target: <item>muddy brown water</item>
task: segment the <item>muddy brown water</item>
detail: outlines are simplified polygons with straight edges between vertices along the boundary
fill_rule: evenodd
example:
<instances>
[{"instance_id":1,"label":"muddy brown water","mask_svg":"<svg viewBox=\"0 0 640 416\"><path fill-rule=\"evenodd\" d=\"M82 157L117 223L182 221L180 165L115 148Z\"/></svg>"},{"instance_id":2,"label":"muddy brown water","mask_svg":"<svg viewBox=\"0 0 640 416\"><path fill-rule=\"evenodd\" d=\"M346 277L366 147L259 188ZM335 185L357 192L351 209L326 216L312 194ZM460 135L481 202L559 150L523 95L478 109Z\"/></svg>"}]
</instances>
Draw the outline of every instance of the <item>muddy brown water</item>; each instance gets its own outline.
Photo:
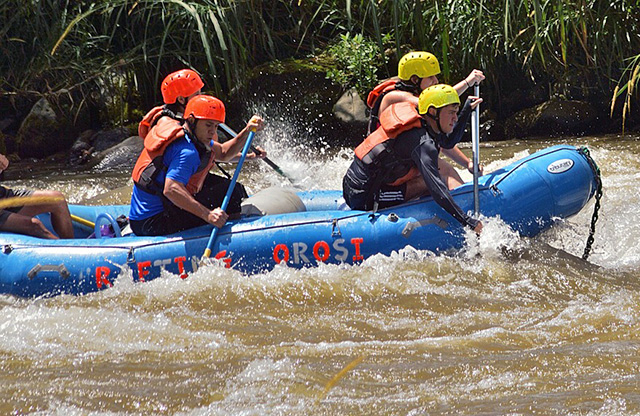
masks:
<instances>
[{"instance_id":1,"label":"muddy brown water","mask_svg":"<svg viewBox=\"0 0 640 416\"><path fill-rule=\"evenodd\" d=\"M0 294L0 414L73 415L298 415L548 414L611 415L640 414L640 263L638 214L640 206L640 136L607 136L482 143L481 153L487 172L541 148L560 143L587 145L602 171L604 194L590 262L580 260L593 210L593 200L581 213L533 239L521 238L498 221L488 219L481 239L469 241L465 250L445 257L408 248L391 256L374 256L358 266L330 266L301 270L279 267L265 274L246 276L232 270L205 267L184 281L172 274L140 285L121 278L112 289L84 296L62 296L46 299L21 299ZM130 188L127 172L63 173L54 168L45 174L37 171L4 184L16 187L49 188L62 190L73 203L128 203ZM263 143L271 158L306 188L337 189L352 153L347 149L326 149L313 155L294 149L282 149L267 140ZM251 163L240 178L253 191L287 182L264 165Z\"/></svg>"}]
</instances>

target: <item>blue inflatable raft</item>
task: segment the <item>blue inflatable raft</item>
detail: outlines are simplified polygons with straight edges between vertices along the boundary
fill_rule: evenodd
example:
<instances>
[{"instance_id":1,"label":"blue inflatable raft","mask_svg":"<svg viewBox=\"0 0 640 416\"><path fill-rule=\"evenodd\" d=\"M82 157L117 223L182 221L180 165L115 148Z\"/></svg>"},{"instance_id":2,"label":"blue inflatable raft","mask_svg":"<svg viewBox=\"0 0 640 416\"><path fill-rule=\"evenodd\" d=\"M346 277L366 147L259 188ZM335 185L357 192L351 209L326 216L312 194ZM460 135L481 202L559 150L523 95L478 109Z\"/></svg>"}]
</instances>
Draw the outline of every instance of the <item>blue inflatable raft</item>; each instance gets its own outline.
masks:
<instances>
[{"instance_id":1,"label":"blue inflatable raft","mask_svg":"<svg viewBox=\"0 0 640 416\"><path fill-rule=\"evenodd\" d=\"M340 191L309 191L298 194L305 206L305 211L271 215L246 217L230 222L221 229L212 250L212 256L220 260L221 267L230 267L250 274L271 269L278 263L285 262L292 267L316 266L320 263L343 263L356 264L377 253L388 255L407 246L435 252L461 248L464 242L464 231L461 225L429 197L373 213L349 210L345 205ZM93 232L122 214L128 214L128 205L102 206L70 205L72 215L85 219L84 224L74 223L76 240L48 240L8 233L0 233L0 292L24 297L49 296L63 293L83 294L107 288L125 271L131 270L135 281L145 281L159 277L162 269L185 278L198 268L212 230L211 226L204 226L165 237L139 237L132 235L109 238L88 238ZM575 215L585 206L596 190L597 181L595 165L585 150L563 145L545 149L478 179L481 214L488 217L498 216L523 236L533 236L550 227L553 221ZM465 184L452 191L455 200L466 212L473 209L473 184ZM48 217L42 217L43 222L48 223Z\"/></svg>"}]
</instances>

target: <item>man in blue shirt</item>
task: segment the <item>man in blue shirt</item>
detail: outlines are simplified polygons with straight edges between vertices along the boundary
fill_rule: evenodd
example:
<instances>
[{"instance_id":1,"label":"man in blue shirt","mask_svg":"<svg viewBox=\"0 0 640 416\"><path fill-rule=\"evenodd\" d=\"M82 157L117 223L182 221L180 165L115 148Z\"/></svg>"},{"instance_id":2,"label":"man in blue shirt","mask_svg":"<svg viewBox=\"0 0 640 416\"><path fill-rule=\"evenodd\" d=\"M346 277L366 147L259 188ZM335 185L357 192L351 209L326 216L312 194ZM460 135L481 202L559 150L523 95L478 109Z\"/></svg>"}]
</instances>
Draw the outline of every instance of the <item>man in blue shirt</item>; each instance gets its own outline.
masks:
<instances>
[{"instance_id":1,"label":"man in blue shirt","mask_svg":"<svg viewBox=\"0 0 640 416\"><path fill-rule=\"evenodd\" d=\"M145 147L134 169L134 186L129 217L132 230L138 235L165 235L206 224L222 227L228 219L228 214L219 208L226 192L226 186L211 187L206 185L209 171L216 160L228 161L234 158L242 148L249 134L250 129L262 130L263 122L260 117L254 116L236 137L222 144L217 142L217 129L219 124L224 122L225 116L224 104L217 98L205 95L200 95L189 99L184 114L185 126L168 125L157 134L145 137ZM244 195L239 188L234 190L229 210L232 215L240 211L240 201Z\"/></svg>"}]
</instances>

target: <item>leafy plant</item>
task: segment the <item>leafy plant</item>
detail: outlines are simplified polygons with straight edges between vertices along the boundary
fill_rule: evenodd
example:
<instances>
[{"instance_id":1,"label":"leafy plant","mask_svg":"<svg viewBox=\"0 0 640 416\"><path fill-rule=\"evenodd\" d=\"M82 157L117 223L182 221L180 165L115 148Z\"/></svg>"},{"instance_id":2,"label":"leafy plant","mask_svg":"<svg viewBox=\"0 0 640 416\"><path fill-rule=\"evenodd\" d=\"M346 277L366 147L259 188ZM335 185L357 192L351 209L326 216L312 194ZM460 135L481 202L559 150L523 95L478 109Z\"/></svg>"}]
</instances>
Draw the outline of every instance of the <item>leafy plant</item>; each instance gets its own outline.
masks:
<instances>
[{"instance_id":1,"label":"leafy plant","mask_svg":"<svg viewBox=\"0 0 640 416\"><path fill-rule=\"evenodd\" d=\"M365 96L371 89L377 85L379 79L377 74L379 68L385 64L387 59L381 52L380 48L377 43L367 39L361 34L352 35L349 33L340 35L339 41L332 45L327 49L327 53L335 60L337 67L327 72L327 77L335 83L340 85L345 88L353 85L361 96Z\"/></svg>"}]
</instances>

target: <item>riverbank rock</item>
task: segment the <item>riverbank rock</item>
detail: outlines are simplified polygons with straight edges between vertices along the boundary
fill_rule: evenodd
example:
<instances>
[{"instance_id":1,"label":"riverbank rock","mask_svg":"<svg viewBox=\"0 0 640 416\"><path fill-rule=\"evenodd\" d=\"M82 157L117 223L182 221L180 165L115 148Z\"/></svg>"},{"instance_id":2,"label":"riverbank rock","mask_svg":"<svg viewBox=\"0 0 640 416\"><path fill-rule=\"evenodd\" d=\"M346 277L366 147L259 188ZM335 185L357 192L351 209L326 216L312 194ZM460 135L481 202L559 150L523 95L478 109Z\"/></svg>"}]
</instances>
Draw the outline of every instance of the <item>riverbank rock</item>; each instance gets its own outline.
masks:
<instances>
[{"instance_id":1,"label":"riverbank rock","mask_svg":"<svg viewBox=\"0 0 640 416\"><path fill-rule=\"evenodd\" d=\"M138 136L132 136L116 145L95 154L88 166L94 171L98 172L118 170L132 170L138 157L142 151L143 147L143 140Z\"/></svg>"},{"instance_id":2,"label":"riverbank rock","mask_svg":"<svg viewBox=\"0 0 640 416\"><path fill-rule=\"evenodd\" d=\"M333 115L339 120L346 123L364 124L365 129L368 122L368 118L366 112L366 105L360 97L355 88L352 88L345 92L337 101L333 108Z\"/></svg>"},{"instance_id":3,"label":"riverbank rock","mask_svg":"<svg viewBox=\"0 0 640 416\"><path fill-rule=\"evenodd\" d=\"M505 121L505 134L508 139L514 139L531 136L570 135L581 135L593 129L597 119L597 111L590 103L582 101L553 99L534 107L520 111Z\"/></svg>"},{"instance_id":4,"label":"riverbank rock","mask_svg":"<svg viewBox=\"0 0 640 416\"><path fill-rule=\"evenodd\" d=\"M65 148L67 144L61 138L63 131L61 123L56 113L47 99L42 98L33 106L27 117L23 120L15 138L18 155L23 158L28 157L42 158Z\"/></svg>"},{"instance_id":5,"label":"riverbank rock","mask_svg":"<svg viewBox=\"0 0 640 416\"><path fill-rule=\"evenodd\" d=\"M334 114L334 108L344 93L341 87L331 82L326 76L327 67L316 59L308 60L297 60L279 61L257 68L242 87L232 92L227 109L228 124L239 130L253 113L259 113L268 125L274 126L279 123L285 125L288 131L295 131L288 137L294 145L296 140L302 141L307 145L318 143L329 143L333 145L352 145L361 141L366 131L366 124L343 119ZM348 119L353 116L347 112L341 114Z\"/></svg>"},{"instance_id":6,"label":"riverbank rock","mask_svg":"<svg viewBox=\"0 0 640 416\"><path fill-rule=\"evenodd\" d=\"M110 149L114 149L126 139L131 136L128 129L124 128L118 128L114 129L101 131L87 130L82 132L69 151L68 160L68 164L72 166L79 166L89 163L93 165L100 162L105 156L104 152ZM91 160L95 157L100 157L100 160L96 161Z\"/></svg>"},{"instance_id":7,"label":"riverbank rock","mask_svg":"<svg viewBox=\"0 0 640 416\"><path fill-rule=\"evenodd\" d=\"M15 109L16 118L19 122L19 126L15 134L15 141L9 151L16 151L21 158L45 158L62 151L66 151L72 146L78 133L89 128L91 124L90 112L84 99L79 93L62 89L39 99L33 104L26 99L21 101L19 107Z\"/></svg>"},{"instance_id":8,"label":"riverbank rock","mask_svg":"<svg viewBox=\"0 0 640 416\"><path fill-rule=\"evenodd\" d=\"M118 145L131 136L130 131L126 128L122 127L109 130L105 130L99 131L92 136L90 140L90 143L94 149L95 152L101 152L108 149Z\"/></svg>"}]
</instances>

